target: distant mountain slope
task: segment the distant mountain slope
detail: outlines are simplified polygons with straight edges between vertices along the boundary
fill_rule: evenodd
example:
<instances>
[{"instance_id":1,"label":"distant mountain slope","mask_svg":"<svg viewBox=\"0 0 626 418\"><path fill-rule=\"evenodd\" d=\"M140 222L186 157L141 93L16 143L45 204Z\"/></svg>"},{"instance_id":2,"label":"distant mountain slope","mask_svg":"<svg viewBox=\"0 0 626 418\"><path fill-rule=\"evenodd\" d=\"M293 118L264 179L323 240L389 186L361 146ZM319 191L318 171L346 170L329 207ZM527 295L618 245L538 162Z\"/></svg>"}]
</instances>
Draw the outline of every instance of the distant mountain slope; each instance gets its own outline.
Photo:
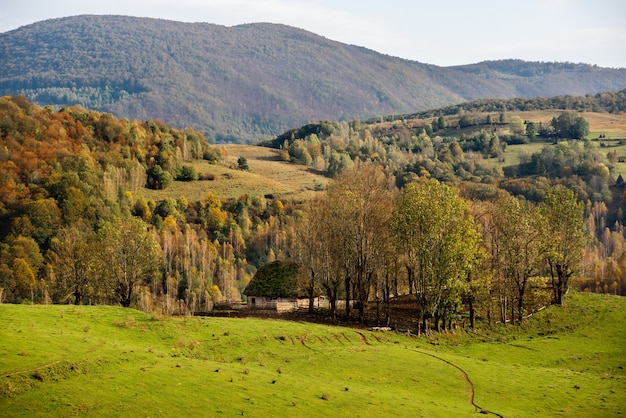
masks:
<instances>
[{"instance_id":1,"label":"distant mountain slope","mask_svg":"<svg viewBox=\"0 0 626 418\"><path fill-rule=\"evenodd\" d=\"M514 96L519 97L548 97L566 94L570 95L581 96L592 93L620 90L624 88L624 76L626 69L617 69L603 68L586 64L580 64L549 62L531 62L509 59L511 60L489 61L469 65L452 67L451 68L472 75L477 75L488 81L504 81L514 87Z\"/></svg>"},{"instance_id":2,"label":"distant mountain slope","mask_svg":"<svg viewBox=\"0 0 626 418\"><path fill-rule=\"evenodd\" d=\"M205 132L209 138L219 140L251 140L262 135L271 135L311 121L330 119L334 120L412 112L487 97L510 98L520 96L593 93L626 88L626 69L617 70L583 66L549 68L540 63L523 63L530 68L541 66L547 73L512 76L498 67L497 63L484 63L473 66L444 68L386 56L364 48L335 42L303 30L277 24L252 24L230 27L201 23L183 23L164 20L118 16L96 16L87 15L45 21L0 34L0 95L21 93L40 104L66 105L79 103L86 107L111 112L118 116L142 119L159 119L178 128L190 126Z\"/></svg>"}]
</instances>

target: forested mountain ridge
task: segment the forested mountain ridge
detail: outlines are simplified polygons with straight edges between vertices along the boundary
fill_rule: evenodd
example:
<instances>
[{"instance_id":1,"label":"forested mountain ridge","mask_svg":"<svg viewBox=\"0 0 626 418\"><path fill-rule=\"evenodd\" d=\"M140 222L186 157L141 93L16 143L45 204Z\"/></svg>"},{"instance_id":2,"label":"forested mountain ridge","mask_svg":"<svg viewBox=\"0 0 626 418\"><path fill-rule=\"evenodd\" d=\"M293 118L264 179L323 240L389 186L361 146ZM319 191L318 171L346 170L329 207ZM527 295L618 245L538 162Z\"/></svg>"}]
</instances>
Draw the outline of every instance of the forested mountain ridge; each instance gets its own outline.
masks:
<instances>
[{"instance_id":1,"label":"forested mountain ridge","mask_svg":"<svg viewBox=\"0 0 626 418\"><path fill-rule=\"evenodd\" d=\"M593 65L556 62L529 62L513 59L494 61L486 61L474 64L450 67L463 73L476 75L490 82L497 82L504 81L514 87L513 97L520 97L557 96L565 94L580 96L595 92L620 90L624 88L623 81L612 75L620 72L624 73L624 69L603 68Z\"/></svg>"},{"instance_id":2,"label":"forested mountain ridge","mask_svg":"<svg viewBox=\"0 0 626 418\"><path fill-rule=\"evenodd\" d=\"M318 120L364 118L373 116L413 112L488 97L511 98L521 96L572 94L579 95L626 88L626 69L605 69L587 65L506 61L488 62L467 66L445 68L387 56L364 48L335 42L303 30L277 24L250 24L228 27L202 23L184 23L164 20L118 16L78 16L45 21L0 34L0 95L20 93L40 104L65 105L80 104L88 108L111 112L120 117L162 120L177 128L191 127L203 131L210 141L251 141L265 135L275 135L291 127Z\"/></svg>"}]
</instances>

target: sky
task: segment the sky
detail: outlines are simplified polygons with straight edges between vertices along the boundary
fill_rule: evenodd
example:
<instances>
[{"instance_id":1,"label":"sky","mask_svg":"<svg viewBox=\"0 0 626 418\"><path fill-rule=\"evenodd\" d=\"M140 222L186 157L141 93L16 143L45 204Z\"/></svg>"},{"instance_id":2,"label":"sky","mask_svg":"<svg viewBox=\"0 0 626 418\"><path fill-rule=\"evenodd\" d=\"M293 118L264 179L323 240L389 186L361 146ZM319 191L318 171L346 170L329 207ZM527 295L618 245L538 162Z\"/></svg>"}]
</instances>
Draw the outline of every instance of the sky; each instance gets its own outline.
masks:
<instances>
[{"instance_id":1,"label":"sky","mask_svg":"<svg viewBox=\"0 0 626 418\"><path fill-rule=\"evenodd\" d=\"M408 0L106 0L0 0L0 33L43 20L83 14L102 14L160 18L186 22L204 22L228 26L257 22L280 23L304 29L336 41L365 47L384 54L435 65L448 66L511 58L529 61L552 61L593 64L603 67L626 68L626 0L434 0L430 1Z\"/></svg>"}]
</instances>

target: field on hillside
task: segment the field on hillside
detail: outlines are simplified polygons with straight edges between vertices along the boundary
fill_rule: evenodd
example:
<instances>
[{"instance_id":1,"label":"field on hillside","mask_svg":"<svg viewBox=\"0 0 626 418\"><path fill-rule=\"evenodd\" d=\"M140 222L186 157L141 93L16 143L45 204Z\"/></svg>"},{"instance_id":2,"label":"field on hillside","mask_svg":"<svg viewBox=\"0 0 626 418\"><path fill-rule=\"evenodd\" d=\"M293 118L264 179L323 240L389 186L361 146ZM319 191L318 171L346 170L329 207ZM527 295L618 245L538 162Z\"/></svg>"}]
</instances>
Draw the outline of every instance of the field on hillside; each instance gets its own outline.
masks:
<instances>
[{"instance_id":1,"label":"field on hillside","mask_svg":"<svg viewBox=\"0 0 626 418\"><path fill-rule=\"evenodd\" d=\"M210 164L205 161L198 161L192 164L200 175L212 175L215 180L207 180L186 182L178 181L165 190L156 190L144 189L140 192L146 199L150 198L157 201L167 198L177 198L184 196L190 201L197 201L205 197L210 190L223 199L236 198L246 194L252 197L271 194L280 199L297 201L311 198L318 191L324 189L329 179L307 167L282 161L278 158L278 150L257 146L229 144L225 145L216 145L226 156L224 164ZM236 169L238 157L245 157L251 170L245 171Z\"/></svg>"},{"instance_id":2,"label":"field on hillside","mask_svg":"<svg viewBox=\"0 0 626 418\"><path fill-rule=\"evenodd\" d=\"M590 126L590 133L588 137L593 140L593 145L599 149L605 164L610 165L606 154L610 151L616 151L619 157L626 157L626 115L602 113L586 112L581 115L587 120ZM507 146L504 155L504 162L499 162L494 158L487 160L492 164L497 164L506 167L518 165L522 154L530 155L541 151L544 146L552 146L551 142L538 141L526 144L513 145ZM549 124L553 117L557 117L564 111L558 110L543 111L511 112L507 114L509 118L513 116L518 116L527 121L538 123ZM626 163L616 163L613 167L613 173L616 178L620 174L626 177ZM602 135L603 139L597 139Z\"/></svg>"},{"instance_id":3,"label":"field on hillside","mask_svg":"<svg viewBox=\"0 0 626 418\"><path fill-rule=\"evenodd\" d=\"M502 327L423 338L357 329L277 320L194 317L154 319L138 311L113 307L0 305L0 416L236 416L283 416L304 417L347 416L354 417L385 416L477 416L479 411L507 417L564 416L617 416L626 412L626 298L572 293L565 307L552 307L527 320L524 328Z\"/></svg>"},{"instance_id":4,"label":"field on hillside","mask_svg":"<svg viewBox=\"0 0 626 418\"><path fill-rule=\"evenodd\" d=\"M158 201L167 198L177 198L184 196L190 201L197 201L205 197L210 190L223 199L237 198L243 195L256 196L272 195L279 199L287 201L299 201L310 199L326 187L330 179L310 168L280 160L277 149L248 145L225 144L216 146L226 157L223 164L210 164L204 160L191 163L199 174L213 179L187 182L177 181L165 190L142 189L139 193L147 199ZM626 115L618 115L599 113L583 113L590 125L590 138L596 138L603 134L607 139L593 141L598 148L602 144L601 152L608 166L606 154L609 150L616 150L619 156L626 156L626 144L622 144L617 140L626 138ZM528 144L507 146L503 164L495 159L488 160L490 164L498 164L506 167L519 164L521 154L532 154L551 144L546 142L535 142ZM553 117L557 117L563 111L557 110L543 111L515 112L507 113L507 117L518 116L525 120L548 124ZM249 172L236 169L238 157L245 157L250 168ZM626 176L626 163L617 163L613 168L615 176L621 174ZM397 122L386 122L379 125L390 127ZM417 124L430 123L429 120L416 120ZM477 127L464 129L469 132ZM450 133L455 135L462 131ZM500 127L506 131L507 127Z\"/></svg>"},{"instance_id":5,"label":"field on hillside","mask_svg":"<svg viewBox=\"0 0 626 418\"><path fill-rule=\"evenodd\" d=\"M614 164L609 163L608 152L616 150L618 157L626 157L626 141L603 139L593 141L593 146L599 150L603 163L612 169L612 173L615 178L619 175L626 176L626 162L617 162ZM535 153L541 152L542 149L547 146L553 146L552 142L534 142L532 143L524 144L508 145L504 153L504 162L498 162L496 158L489 159L490 164L496 165L500 165L504 168L519 165L520 161L520 156L524 155L529 156Z\"/></svg>"}]
</instances>

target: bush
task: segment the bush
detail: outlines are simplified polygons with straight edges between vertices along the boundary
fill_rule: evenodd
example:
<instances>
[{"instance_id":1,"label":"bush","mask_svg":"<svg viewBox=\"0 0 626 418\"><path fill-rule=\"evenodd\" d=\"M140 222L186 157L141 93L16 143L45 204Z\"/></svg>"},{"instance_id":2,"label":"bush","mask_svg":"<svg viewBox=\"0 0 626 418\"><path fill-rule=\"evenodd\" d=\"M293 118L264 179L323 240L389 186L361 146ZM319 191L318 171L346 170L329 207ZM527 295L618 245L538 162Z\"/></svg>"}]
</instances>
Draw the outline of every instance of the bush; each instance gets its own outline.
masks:
<instances>
[{"instance_id":1,"label":"bush","mask_svg":"<svg viewBox=\"0 0 626 418\"><path fill-rule=\"evenodd\" d=\"M193 166L185 165L181 168L181 169L179 174L177 178L177 180L184 181L193 181L198 180L199 177L198 174Z\"/></svg>"},{"instance_id":2,"label":"bush","mask_svg":"<svg viewBox=\"0 0 626 418\"><path fill-rule=\"evenodd\" d=\"M161 166L155 164L147 170L147 184L148 188L159 190L160 189L164 189L168 187L173 183L173 179L170 173L162 169Z\"/></svg>"},{"instance_id":3,"label":"bush","mask_svg":"<svg viewBox=\"0 0 626 418\"><path fill-rule=\"evenodd\" d=\"M203 159L208 161L209 163L214 164L219 162L223 159L222 158L218 151L217 151L213 148L208 148L204 150L203 155Z\"/></svg>"},{"instance_id":4,"label":"bush","mask_svg":"<svg viewBox=\"0 0 626 418\"><path fill-rule=\"evenodd\" d=\"M238 158L237 162L238 168L239 170L248 171L250 169L246 158L242 156Z\"/></svg>"}]
</instances>

